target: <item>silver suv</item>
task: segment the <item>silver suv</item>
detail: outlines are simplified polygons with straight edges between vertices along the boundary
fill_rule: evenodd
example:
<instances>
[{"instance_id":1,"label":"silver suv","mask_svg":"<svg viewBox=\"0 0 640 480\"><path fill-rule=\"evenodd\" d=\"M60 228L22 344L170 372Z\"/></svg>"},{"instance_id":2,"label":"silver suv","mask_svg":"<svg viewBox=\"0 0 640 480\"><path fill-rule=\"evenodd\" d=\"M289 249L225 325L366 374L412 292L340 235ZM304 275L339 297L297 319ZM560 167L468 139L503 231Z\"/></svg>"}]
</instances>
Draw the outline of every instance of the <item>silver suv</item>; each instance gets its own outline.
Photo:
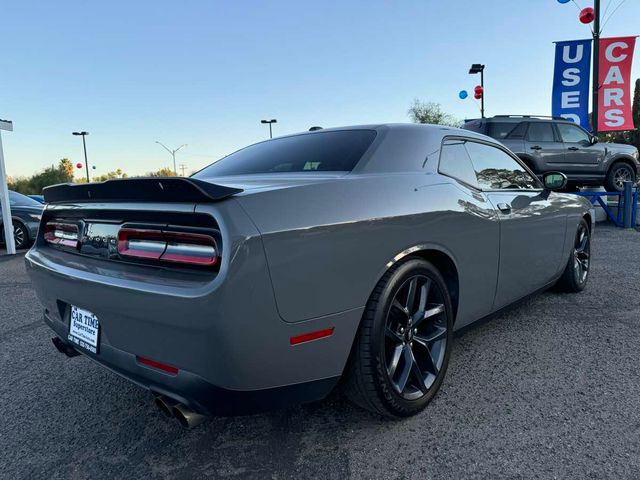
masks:
<instances>
[{"instance_id":1,"label":"silver suv","mask_svg":"<svg viewBox=\"0 0 640 480\"><path fill-rule=\"evenodd\" d=\"M499 140L522 159L533 172L540 176L549 171L560 171L566 174L571 185L604 185L607 191L622 191L624 181L636 182L640 166L638 149L630 145L611 143L598 143L598 139L573 122L560 118L508 115L467 121L462 128L481 133Z\"/></svg>"}]
</instances>

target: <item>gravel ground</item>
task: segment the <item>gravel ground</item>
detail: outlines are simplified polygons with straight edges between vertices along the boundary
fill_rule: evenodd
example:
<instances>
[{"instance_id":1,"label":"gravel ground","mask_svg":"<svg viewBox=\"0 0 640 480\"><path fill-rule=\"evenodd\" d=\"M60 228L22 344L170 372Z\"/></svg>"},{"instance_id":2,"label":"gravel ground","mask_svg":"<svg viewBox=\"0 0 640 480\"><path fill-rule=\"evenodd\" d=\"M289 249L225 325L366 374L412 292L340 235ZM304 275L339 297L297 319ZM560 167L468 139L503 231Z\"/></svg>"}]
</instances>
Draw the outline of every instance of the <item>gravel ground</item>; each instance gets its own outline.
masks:
<instances>
[{"instance_id":1,"label":"gravel ground","mask_svg":"<svg viewBox=\"0 0 640 480\"><path fill-rule=\"evenodd\" d=\"M640 473L640 379L638 375L640 339L640 272L640 233L599 226L594 237L592 275L587 290L579 295L542 294L458 336L442 391L422 415L402 421L386 421L361 411L334 395L322 403L256 416L214 419L188 432L152 408L151 395L82 357L68 359L55 351L20 258L0 260L0 478L64 478L342 478L637 478Z\"/></svg>"}]
</instances>

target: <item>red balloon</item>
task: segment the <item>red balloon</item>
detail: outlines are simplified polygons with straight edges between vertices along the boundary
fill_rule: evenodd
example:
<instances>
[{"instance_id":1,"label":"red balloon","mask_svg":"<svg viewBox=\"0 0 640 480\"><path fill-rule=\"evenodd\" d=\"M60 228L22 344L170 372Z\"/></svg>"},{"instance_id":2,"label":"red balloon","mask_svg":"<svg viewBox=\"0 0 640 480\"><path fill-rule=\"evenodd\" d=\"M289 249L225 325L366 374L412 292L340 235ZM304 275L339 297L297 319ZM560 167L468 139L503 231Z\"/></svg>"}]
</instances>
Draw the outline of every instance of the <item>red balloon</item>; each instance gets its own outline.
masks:
<instances>
[{"instance_id":1,"label":"red balloon","mask_svg":"<svg viewBox=\"0 0 640 480\"><path fill-rule=\"evenodd\" d=\"M588 24L594 21L595 19L595 13L594 8L590 7L586 7L580 12L579 17L580 22L584 24Z\"/></svg>"},{"instance_id":2,"label":"red balloon","mask_svg":"<svg viewBox=\"0 0 640 480\"><path fill-rule=\"evenodd\" d=\"M483 92L483 87L481 85L477 85L474 89L474 92L477 94L482 94Z\"/></svg>"},{"instance_id":3,"label":"red balloon","mask_svg":"<svg viewBox=\"0 0 640 480\"><path fill-rule=\"evenodd\" d=\"M83 167L82 163L77 163L76 166L79 170L80 169Z\"/></svg>"},{"instance_id":4,"label":"red balloon","mask_svg":"<svg viewBox=\"0 0 640 480\"><path fill-rule=\"evenodd\" d=\"M482 98L482 94L481 92L477 92L474 94L474 98L478 100Z\"/></svg>"}]
</instances>

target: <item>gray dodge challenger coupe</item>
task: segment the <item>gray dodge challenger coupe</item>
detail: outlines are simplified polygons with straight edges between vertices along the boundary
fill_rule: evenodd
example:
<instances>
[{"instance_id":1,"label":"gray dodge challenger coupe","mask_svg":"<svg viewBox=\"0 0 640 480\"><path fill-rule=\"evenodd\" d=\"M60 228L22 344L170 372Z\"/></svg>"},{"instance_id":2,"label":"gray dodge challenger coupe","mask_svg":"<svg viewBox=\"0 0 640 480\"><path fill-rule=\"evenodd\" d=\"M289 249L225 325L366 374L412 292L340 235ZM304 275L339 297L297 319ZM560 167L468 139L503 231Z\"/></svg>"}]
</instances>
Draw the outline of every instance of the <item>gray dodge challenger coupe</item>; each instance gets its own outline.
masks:
<instances>
[{"instance_id":1,"label":"gray dodge challenger coupe","mask_svg":"<svg viewBox=\"0 0 640 480\"><path fill-rule=\"evenodd\" d=\"M44 193L47 202L36 243L26 256L26 265L44 308L44 320L55 333L53 344L68 357L83 354L153 393L157 407L190 427L207 416L246 413L324 398L339 382L349 398L362 407L389 417L405 417L423 410L442 384L452 347L453 332L491 314L528 295L552 286L574 293L583 290L589 274L592 221L589 202L572 194L555 193L567 183L562 173L547 173L541 182L509 150L491 138L468 131L432 125L387 124L319 130L269 140L245 148L210 165L189 178L144 178L48 187Z\"/></svg>"}]
</instances>

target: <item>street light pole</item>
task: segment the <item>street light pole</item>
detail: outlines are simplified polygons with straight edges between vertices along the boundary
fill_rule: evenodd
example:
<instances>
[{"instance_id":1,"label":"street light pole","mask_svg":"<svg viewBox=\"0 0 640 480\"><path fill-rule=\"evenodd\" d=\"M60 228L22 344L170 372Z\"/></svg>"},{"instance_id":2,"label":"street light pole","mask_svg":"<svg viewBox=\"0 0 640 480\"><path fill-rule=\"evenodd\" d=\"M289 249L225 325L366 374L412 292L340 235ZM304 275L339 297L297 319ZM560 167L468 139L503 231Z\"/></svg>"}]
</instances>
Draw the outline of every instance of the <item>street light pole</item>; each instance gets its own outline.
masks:
<instances>
[{"instance_id":1,"label":"street light pole","mask_svg":"<svg viewBox=\"0 0 640 480\"><path fill-rule=\"evenodd\" d=\"M187 146L187 144L183 144L177 148L173 150L170 149L162 143L158 141L154 142L158 144L159 144L172 155L173 163L173 167L174 173L177 177L177 171L175 155L177 151L186 146Z\"/></svg>"},{"instance_id":2,"label":"street light pole","mask_svg":"<svg viewBox=\"0 0 640 480\"><path fill-rule=\"evenodd\" d=\"M84 153L86 172L87 182L90 183L89 167L88 163L86 145L85 136L89 134L88 132L84 131L80 132L73 132L72 134L75 136L82 136Z\"/></svg>"},{"instance_id":3,"label":"street light pole","mask_svg":"<svg viewBox=\"0 0 640 480\"><path fill-rule=\"evenodd\" d=\"M268 124L269 126L270 139L272 139L272 125L273 123L277 123L277 119L273 119L269 120L261 120L261 123L264 124Z\"/></svg>"},{"instance_id":4,"label":"street light pole","mask_svg":"<svg viewBox=\"0 0 640 480\"><path fill-rule=\"evenodd\" d=\"M599 46L600 34L600 24L601 0L594 0L594 12L595 16L593 34L593 58L592 99L592 131L593 135L598 135L599 100L599 68L600 50Z\"/></svg>"},{"instance_id":5,"label":"street light pole","mask_svg":"<svg viewBox=\"0 0 640 480\"><path fill-rule=\"evenodd\" d=\"M481 118L485 118L484 111L484 73L485 65L481 64L472 64L468 74L475 74L480 73L481 79L482 94L481 99Z\"/></svg>"}]
</instances>

